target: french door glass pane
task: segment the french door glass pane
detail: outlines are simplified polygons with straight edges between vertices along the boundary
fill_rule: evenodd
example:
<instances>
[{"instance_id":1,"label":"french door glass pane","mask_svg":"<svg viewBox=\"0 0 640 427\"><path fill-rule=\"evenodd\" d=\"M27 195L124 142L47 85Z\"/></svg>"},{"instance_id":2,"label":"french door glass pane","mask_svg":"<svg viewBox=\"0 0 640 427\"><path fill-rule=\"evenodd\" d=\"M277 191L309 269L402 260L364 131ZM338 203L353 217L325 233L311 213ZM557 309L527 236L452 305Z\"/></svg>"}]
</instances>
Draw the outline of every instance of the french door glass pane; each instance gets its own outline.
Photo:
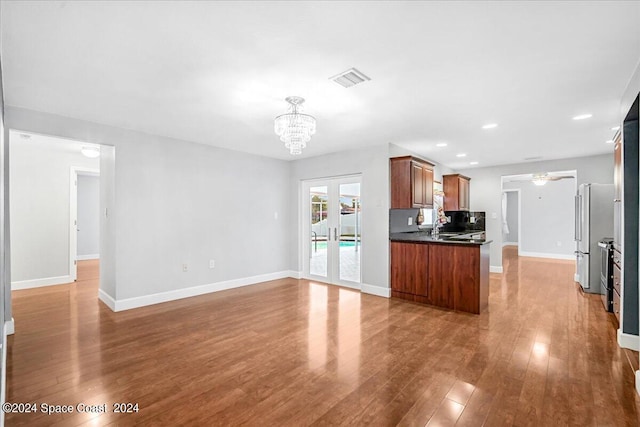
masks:
<instances>
[{"instance_id":1,"label":"french door glass pane","mask_svg":"<svg viewBox=\"0 0 640 427\"><path fill-rule=\"evenodd\" d=\"M327 252L328 218L328 211L329 207L328 198L328 186L317 186L310 188L309 192L310 214L310 228L311 232L309 237L310 251L310 274L323 277L327 277L328 273Z\"/></svg>"},{"instance_id":2,"label":"french door glass pane","mask_svg":"<svg viewBox=\"0 0 640 427\"><path fill-rule=\"evenodd\" d=\"M339 280L360 283L360 260L361 226L360 183L339 184L340 215L339 220Z\"/></svg>"}]
</instances>

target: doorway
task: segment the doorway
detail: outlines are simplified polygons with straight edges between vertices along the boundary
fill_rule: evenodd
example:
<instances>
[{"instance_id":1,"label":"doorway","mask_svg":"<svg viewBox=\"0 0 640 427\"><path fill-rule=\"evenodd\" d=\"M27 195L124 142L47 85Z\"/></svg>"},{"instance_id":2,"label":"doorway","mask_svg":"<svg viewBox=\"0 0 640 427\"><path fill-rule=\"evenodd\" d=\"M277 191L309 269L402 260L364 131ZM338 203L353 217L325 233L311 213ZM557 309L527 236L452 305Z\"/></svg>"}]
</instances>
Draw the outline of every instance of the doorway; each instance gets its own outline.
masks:
<instances>
[{"instance_id":1,"label":"doorway","mask_svg":"<svg viewBox=\"0 0 640 427\"><path fill-rule=\"evenodd\" d=\"M303 260L303 276L306 278L359 289L361 281L361 254L362 248L361 231L362 227L361 204L361 176L349 176L307 181L303 182L303 204L302 208L303 222L302 244Z\"/></svg>"},{"instance_id":2,"label":"doorway","mask_svg":"<svg viewBox=\"0 0 640 427\"><path fill-rule=\"evenodd\" d=\"M508 190L504 189L502 195L502 237L503 247L508 246L515 246L519 253L520 229L521 219L520 208L520 189L512 189Z\"/></svg>"},{"instance_id":3,"label":"doorway","mask_svg":"<svg viewBox=\"0 0 640 427\"><path fill-rule=\"evenodd\" d=\"M72 274L73 280L78 280L78 262L83 262L84 266L99 264L100 241L100 180L99 169L72 167L70 179L70 237L70 270Z\"/></svg>"}]
</instances>

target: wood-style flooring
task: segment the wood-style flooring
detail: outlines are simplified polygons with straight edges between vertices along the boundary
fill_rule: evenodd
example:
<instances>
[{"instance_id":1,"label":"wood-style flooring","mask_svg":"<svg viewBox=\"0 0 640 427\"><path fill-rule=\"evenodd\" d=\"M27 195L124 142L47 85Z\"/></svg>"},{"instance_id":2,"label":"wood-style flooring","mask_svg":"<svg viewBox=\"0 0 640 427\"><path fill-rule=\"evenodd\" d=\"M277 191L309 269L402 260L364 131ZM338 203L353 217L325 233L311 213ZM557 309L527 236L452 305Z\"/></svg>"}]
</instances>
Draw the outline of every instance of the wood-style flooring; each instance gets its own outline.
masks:
<instances>
[{"instance_id":1,"label":"wood-style flooring","mask_svg":"<svg viewBox=\"0 0 640 427\"><path fill-rule=\"evenodd\" d=\"M6 414L6 426L145 425L171 426L176 425L316 425L493 426L512 425L639 426L640 400L634 389L634 376L624 351L617 346L614 320L604 311L598 296L584 295L573 281L573 262L517 257L512 250L505 251L504 274L492 274L489 310L480 315L460 313L395 299L386 299L306 280L284 279L114 314L97 299L98 265L88 261L79 267L79 280L74 284L12 292L16 334L8 339L8 401L55 405L107 404L106 414ZM139 403L139 413L114 414L111 405L115 402Z\"/></svg>"}]
</instances>

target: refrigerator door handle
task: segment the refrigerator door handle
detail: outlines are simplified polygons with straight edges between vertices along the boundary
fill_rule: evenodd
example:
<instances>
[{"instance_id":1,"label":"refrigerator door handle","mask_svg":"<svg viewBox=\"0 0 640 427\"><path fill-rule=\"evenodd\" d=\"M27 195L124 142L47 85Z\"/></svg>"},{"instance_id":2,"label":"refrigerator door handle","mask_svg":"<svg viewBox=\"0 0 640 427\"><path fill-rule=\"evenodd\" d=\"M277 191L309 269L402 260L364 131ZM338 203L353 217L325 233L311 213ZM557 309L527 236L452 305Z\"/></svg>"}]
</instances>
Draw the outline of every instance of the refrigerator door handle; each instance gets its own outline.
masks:
<instances>
[{"instance_id":1,"label":"refrigerator door handle","mask_svg":"<svg viewBox=\"0 0 640 427\"><path fill-rule=\"evenodd\" d=\"M580 197L581 196L577 195L574 197L575 207L575 214L574 235L574 240L577 241L581 240L580 237L580 216L581 218L580 211Z\"/></svg>"}]
</instances>

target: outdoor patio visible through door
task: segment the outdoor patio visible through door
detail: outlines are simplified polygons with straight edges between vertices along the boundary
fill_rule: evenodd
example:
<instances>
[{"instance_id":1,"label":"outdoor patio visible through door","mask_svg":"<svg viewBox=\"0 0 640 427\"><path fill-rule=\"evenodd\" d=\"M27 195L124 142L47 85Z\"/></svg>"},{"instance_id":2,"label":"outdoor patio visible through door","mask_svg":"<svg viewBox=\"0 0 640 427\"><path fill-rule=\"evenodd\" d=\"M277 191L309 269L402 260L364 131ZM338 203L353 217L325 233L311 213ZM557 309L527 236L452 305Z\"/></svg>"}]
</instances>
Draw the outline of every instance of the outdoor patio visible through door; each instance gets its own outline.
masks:
<instances>
[{"instance_id":1,"label":"outdoor patio visible through door","mask_svg":"<svg viewBox=\"0 0 640 427\"><path fill-rule=\"evenodd\" d=\"M303 188L304 194L303 198L304 204L302 211L304 220L303 225L303 241L304 275L309 278L342 285L359 288L360 283L361 229L360 176L354 176L304 182Z\"/></svg>"}]
</instances>

